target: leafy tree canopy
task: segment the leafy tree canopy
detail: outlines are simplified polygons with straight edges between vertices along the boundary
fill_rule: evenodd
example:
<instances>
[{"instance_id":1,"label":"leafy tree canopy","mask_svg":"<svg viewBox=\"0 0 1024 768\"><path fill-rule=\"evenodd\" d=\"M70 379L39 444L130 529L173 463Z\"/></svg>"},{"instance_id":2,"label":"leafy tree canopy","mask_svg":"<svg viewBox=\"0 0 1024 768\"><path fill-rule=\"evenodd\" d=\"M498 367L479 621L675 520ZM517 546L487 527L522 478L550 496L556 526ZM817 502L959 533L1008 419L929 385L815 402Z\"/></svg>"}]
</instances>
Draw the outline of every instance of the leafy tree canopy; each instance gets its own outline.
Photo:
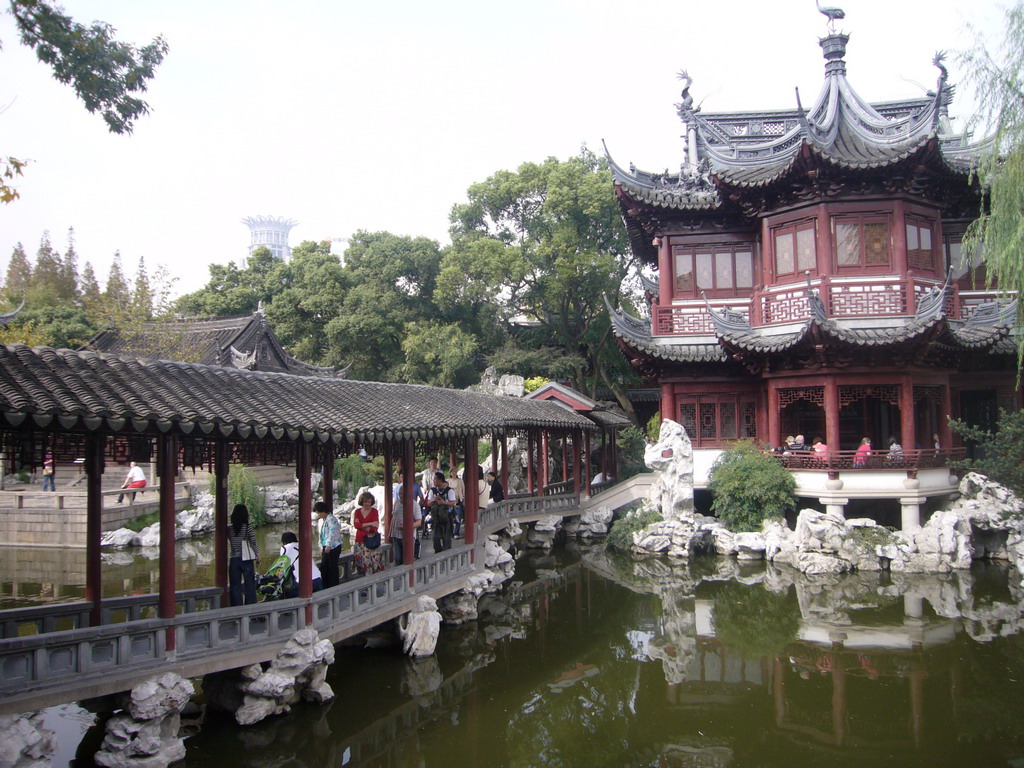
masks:
<instances>
[{"instance_id":1,"label":"leafy tree canopy","mask_svg":"<svg viewBox=\"0 0 1024 768\"><path fill-rule=\"evenodd\" d=\"M951 462L953 468L981 473L1009 488L1019 495L1024 496L1024 410L1010 412L1002 410L994 432L971 426L963 421L951 420L950 427L969 443L978 445L977 458Z\"/></svg>"},{"instance_id":2,"label":"leafy tree canopy","mask_svg":"<svg viewBox=\"0 0 1024 768\"><path fill-rule=\"evenodd\" d=\"M983 40L977 37L973 48L959 55L967 83L974 86L979 107L978 125L994 133L991 147L978 166L977 175L985 194L979 218L969 226L963 241L964 253L982 252L988 280L1004 291L1024 291L1024 260L1020 257L1024 248L1024 2L1019 0L1006 11L1005 37L999 48L993 51ZM1024 303L1019 303L1017 325L1024 325ZM1024 336L1018 336L1019 358L1024 362Z\"/></svg>"}]
</instances>

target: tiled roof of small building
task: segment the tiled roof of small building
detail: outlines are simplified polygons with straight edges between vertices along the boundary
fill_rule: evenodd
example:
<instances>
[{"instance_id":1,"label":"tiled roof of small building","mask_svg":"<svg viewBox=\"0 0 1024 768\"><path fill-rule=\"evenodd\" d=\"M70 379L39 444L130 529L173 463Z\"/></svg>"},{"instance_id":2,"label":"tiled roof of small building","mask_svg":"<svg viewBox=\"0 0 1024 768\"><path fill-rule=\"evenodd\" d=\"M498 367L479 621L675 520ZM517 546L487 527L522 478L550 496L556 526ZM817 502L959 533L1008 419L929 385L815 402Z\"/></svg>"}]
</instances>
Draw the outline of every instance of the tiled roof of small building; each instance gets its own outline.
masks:
<instances>
[{"instance_id":1,"label":"tiled roof of small building","mask_svg":"<svg viewBox=\"0 0 1024 768\"><path fill-rule=\"evenodd\" d=\"M340 370L315 366L297 360L284 349L260 308L254 314L222 318L194 319L172 322L146 324L128 338L118 329L108 329L96 335L82 348L91 350L135 357L141 356L255 370L317 376L346 376L348 368Z\"/></svg>"},{"instance_id":2,"label":"tiled roof of small building","mask_svg":"<svg viewBox=\"0 0 1024 768\"><path fill-rule=\"evenodd\" d=\"M593 423L554 404L418 385L395 384L251 371L223 367L116 356L100 353L9 345L0 347L0 417L11 427L30 426L109 431L167 431L198 436L214 434L235 438L297 439L348 442L408 437L423 438L479 434L537 427L552 429L593 429Z\"/></svg>"}]
</instances>

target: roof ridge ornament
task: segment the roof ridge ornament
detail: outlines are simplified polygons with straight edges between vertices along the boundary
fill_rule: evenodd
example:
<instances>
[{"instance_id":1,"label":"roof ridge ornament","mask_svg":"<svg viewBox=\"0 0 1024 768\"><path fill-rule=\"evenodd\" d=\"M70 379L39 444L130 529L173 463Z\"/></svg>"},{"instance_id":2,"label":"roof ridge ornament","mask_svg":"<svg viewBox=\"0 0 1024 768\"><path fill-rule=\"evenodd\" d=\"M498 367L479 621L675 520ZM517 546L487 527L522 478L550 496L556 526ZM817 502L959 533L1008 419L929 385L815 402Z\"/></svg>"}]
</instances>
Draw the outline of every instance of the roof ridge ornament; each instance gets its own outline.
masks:
<instances>
[{"instance_id":1,"label":"roof ridge ornament","mask_svg":"<svg viewBox=\"0 0 1024 768\"><path fill-rule=\"evenodd\" d=\"M845 19L845 11L838 7L822 7L819 0L815 0L817 9L821 14L825 15L828 20L828 27L830 35L835 33L835 21Z\"/></svg>"}]
</instances>

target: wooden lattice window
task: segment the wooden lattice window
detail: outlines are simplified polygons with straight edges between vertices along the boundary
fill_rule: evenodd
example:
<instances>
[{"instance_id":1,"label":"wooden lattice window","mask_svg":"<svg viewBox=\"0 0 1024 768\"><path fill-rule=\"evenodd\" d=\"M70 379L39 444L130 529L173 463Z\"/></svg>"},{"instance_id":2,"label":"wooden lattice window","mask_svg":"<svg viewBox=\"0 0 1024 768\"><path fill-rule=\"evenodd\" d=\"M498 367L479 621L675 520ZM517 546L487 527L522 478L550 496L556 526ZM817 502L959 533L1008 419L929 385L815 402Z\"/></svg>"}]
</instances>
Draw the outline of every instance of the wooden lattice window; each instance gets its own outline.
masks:
<instances>
[{"instance_id":1,"label":"wooden lattice window","mask_svg":"<svg viewBox=\"0 0 1024 768\"><path fill-rule=\"evenodd\" d=\"M864 269L873 269L888 268L891 263L891 241L889 219L885 216L869 216L865 217L833 217L833 229L836 259L836 266L840 272Z\"/></svg>"},{"instance_id":2,"label":"wooden lattice window","mask_svg":"<svg viewBox=\"0 0 1024 768\"><path fill-rule=\"evenodd\" d=\"M678 404L679 422L686 430L694 446L699 447L715 447L723 442L743 438L756 438L756 405L752 395L746 394L724 394L722 395L704 395L688 397Z\"/></svg>"},{"instance_id":3,"label":"wooden lattice window","mask_svg":"<svg viewBox=\"0 0 1024 768\"><path fill-rule=\"evenodd\" d=\"M815 220L810 220L791 224L773 229L775 276L802 274L807 271L817 272L815 233Z\"/></svg>"},{"instance_id":4,"label":"wooden lattice window","mask_svg":"<svg viewBox=\"0 0 1024 768\"><path fill-rule=\"evenodd\" d=\"M933 245L933 236L932 223L921 219L913 219L908 217L906 221L907 257L908 268L927 271L935 272L935 257Z\"/></svg>"},{"instance_id":5,"label":"wooden lattice window","mask_svg":"<svg viewBox=\"0 0 1024 768\"><path fill-rule=\"evenodd\" d=\"M900 389L899 385L868 385L864 386L839 386L839 404L841 409L852 403L867 397L874 397L895 406L899 407L899 395Z\"/></svg>"},{"instance_id":6,"label":"wooden lattice window","mask_svg":"<svg viewBox=\"0 0 1024 768\"><path fill-rule=\"evenodd\" d=\"M778 392L780 410L799 400L805 400L824 408L824 386L807 386L809 387L789 388L779 389Z\"/></svg>"},{"instance_id":7,"label":"wooden lattice window","mask_svg":"<svg viewBox=\"0 0 1024 768\"><path fill-rule=\"evenodd\" d=\"M694 298L704 293L709 296L725 296L748 295L752 290L754 282L753 247L749 244L698 247L673 247L674 277L673 286L675 295L681 298Z\"/></svg>"}]
</instances>

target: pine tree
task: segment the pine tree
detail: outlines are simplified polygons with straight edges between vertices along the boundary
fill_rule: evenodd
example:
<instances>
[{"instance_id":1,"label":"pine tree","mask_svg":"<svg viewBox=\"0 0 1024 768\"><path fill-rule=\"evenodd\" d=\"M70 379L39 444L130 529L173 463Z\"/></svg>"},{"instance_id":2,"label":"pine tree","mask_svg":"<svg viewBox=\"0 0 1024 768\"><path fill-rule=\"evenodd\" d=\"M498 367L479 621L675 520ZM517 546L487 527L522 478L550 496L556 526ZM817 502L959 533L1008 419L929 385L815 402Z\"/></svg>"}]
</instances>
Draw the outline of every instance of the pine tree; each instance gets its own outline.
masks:
<instances>
[{"instance_id":1,"label":"pine tree","mask_svg":"<svg viewBox=\"0 0 1024 768\"><path fill-rule=\"evenodd\" d=\"M86 262L83 269L81 279L81 304L87 315L94 316L100 311L100 305L102 296L94 270L90 262Z\"/></svg>"},{"instance_id":2,"label":"pine tree","mask_svg":"<svg viewBox=\"0 0 1024 768\"><path fill-rule=\"evenodd\" d=\"M48 230L43 232L36 255L35 264L30 285L30 302L39 306L53 306L61 302L62 261L58 252L53 248Z\"/></svg>"},{"instance_id":3,"label":"pine tree","mask_svg":"<svg viewBox=\"0 0 1024 768\"><path fill-rule=\"evenodd\" d=\"M32 270L31 265L22 245L19 241L14 247L7 270L3 293L3 298L8 302L18 304L25 298L31 284Z\"/></svg>"},{"instance_id":4,"label":"pine tree","mask_svg":"<svg viewBox=\"0 0 1024 768\"><path fill-rule=\"evenodd\" d=\"M78 259L74 242L74 227L69 227L67 236L68 244L61 265L60 278L60 297L65 300L73 301L77 304L80 304L78 265Z\"/></svg>"},{"instance_id":5,"label":"pine tree","mask_svg":"<svg viewBox=\"0 0 1024 768\"><path fill-rule=\"evenodd\" d=\"M111 312L123 311L130 305L131 297L129 286L123 272L120 252L116 250L109 273L103 297Z\"/></svg>"},{"instance_id":6,"label":"pine tree","mask_svg":"<svg viewBox=\"0 0 1024 768\"><path fill-rule=\"evenodd\" d=\"M151 320L153 313L153 293L146 270L144 257L140 256L132 296L132 305L133 313L139 320Z\"/></svg>"}]
</instances>

